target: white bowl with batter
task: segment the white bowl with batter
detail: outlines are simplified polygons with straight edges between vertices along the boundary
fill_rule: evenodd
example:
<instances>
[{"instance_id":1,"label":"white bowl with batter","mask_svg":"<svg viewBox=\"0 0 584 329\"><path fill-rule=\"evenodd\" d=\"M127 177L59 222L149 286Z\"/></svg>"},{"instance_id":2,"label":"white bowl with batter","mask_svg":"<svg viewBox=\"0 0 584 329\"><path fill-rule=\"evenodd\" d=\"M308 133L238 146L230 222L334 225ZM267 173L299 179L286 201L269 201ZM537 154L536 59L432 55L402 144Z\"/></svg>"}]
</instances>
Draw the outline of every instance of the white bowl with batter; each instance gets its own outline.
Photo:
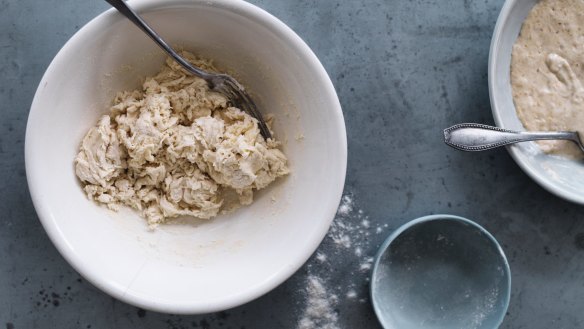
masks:
<instances>
[{"instance_id":1,"label":"white bowl with batter","mask_svg":"<svg viewBox=\"0 0 584 329\"><path fill-rule=\"evenodd\" d=\"M113 9L95 18L71 38L53 60L42 79L33 102L27 126L25 153L27 175L31 195L40 220L54 244L67 261L89 281L112 296L142 308L171 313L204 313L227 309L245 303L266 293L292 275L311 255L324 237L335 214L344 184L347 154L345 126L339 102L333 86L322 65L306 44L282 22L259 8L242 1L132 0L130 4L168 41L214 61L217 66L231 72L247 86L265 114L273 114L275 118L273 129L288 159L291 174L257 193L253 204L210 220L188 221L161 225L152 231L137 212L127 208L115 213L87 199L75 174L73 162L83 136L108 109L116 92L138 88L143 78L154 74L162 66L165 56L149 38Z\"/></svg>"},{"instance_id":2,"label":"white bowl with batter","mask_svg":"<svg viewBox=\"0 0 584 329\"><path fill-rule=\"evenodd\" d=\"M499 16L492 39L488 69L490 98L494 119L498 127L515 130L526 130L519 119L514 105L510 78L511 58L513 46L518 36L524 21L533 7L539 1L535 0L507 0L504 5ZM529 142L512 145L507 147L511 155L518 164L530 177L547 190L569 201L584 204L584 165L583 161L544 153L535 142Z\"/></svg>"}]
</instances>

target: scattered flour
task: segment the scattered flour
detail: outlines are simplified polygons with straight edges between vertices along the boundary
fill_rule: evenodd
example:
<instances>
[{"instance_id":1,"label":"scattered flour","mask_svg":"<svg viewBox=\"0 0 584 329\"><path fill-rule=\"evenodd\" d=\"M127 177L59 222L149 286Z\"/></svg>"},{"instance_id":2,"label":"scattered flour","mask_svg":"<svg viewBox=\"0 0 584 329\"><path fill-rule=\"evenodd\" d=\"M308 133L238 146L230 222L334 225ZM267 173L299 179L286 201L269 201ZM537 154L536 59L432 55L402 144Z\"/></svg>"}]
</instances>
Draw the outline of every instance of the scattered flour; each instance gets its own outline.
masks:
<instances>
[{"instance_id":1,"label":"scattered flour","mask_svg":"<svg viewBox=\"0 0 584 329\"><path fill-rule=\"evenodd\" d=\"M372 267L372 262L373 264L374 258L372 257L367 257L360 263L359 270L365 272L369 271Z\"/></svg>"},{"instance_id":2,"label":"scattered flour","mask_svg":"<svg viewBox=\"0 0 584 329\"><path fill-rule=\"evenodd\" d=\"M334 310L334 305L338 302L338 297L333 294L328 294L326 289L320 279L314 275L310 275L307 280L306 295L307 293L306 307L300 320L297 329L339 329L337 324L338 316Z\"/></svg>"},{"instance_id":3,"label":"scattered flour","mask_svg":"<svg viewBox=\"0 0 584 329\"><path fill-rule=\"evenodd\" d=\"M338 329L338 314L333 310L339 302L338 296L343 296L345 301L364 303L368 302L367 293L359 292L369 281L369 276L374 260L373 255L376 251L376 245L372 245L373 236L384 233L388 229L388 224L373 224L362 209L358 209L358 205L351 193L347 193L343 196L335 218L324 242L315 255L316 263L308 263L309 274L305 289L305 309L296 329ZM321 276L316 276L311 269L312 266L334 266L337 259L342 260L343 264L350 264L342 268L351 282L332 282L334 275L330 276L320 269Z\"/></svg>"},{"instance_id":4,"label":"scattered flour","mask_svg":"<svg viewBox=\"0 0 584 329\"><path fill-rule=\"evenodd\" d=\"M347 249L355 246L355 253L358 256L362 256L358 250L362 250L368 242L368 238L371 234L371 223L368 218L361 209L356 210L353 197L347 194L342 197L341 203L337 211L337 215L332 225L328 235L338 247L342 247ZM374 228L375 233L378 234L382 233L387 226L387 223Z\"/></svg>"},{"instance_id":5,"label":"scattered flour","mask_svg":"<svg viewBox=\"0 0 584 329\"><path fill-rule=\"evenodd\" d=\"M343 196L341 204L338 209L337 214L343 216L347 216L353 209L353 201L351 196L347 195L346 195L344 196Z\"/></svg>"},{"instance_id":6,"label":"scattered flour","mask_svg":"<svg viewBox=\"0 0 584 329\"><path fill-rule=\"evenodd\" d=\"M485 319L493 310L497 302L499 293L499 289L496 287L485 296L483 301L477 307L471 328L473 329L480 328L482 324Z\"/></svg>"},{"instance_id":7,"label":"scattered flour","mask_svg":"<svg viewBox=\"0 0 584 329\"><path fill-rule=\"evenodd\" d=\"M353 299L357 297L357 292L354 290L352 289L347 292L346 297L350 299Z\"/></svg>"},{"instance_id":8,"label":"scattered flour","mask_svg":"<svg viewBox=\"0 0 584 329\"><path fill-rule=\"evenodd\" d=\"M341 245L346 248L350 248L351 246L351 240L350 236L343 234L334 239L335 243Z\"/></svg>"}]
</instances>

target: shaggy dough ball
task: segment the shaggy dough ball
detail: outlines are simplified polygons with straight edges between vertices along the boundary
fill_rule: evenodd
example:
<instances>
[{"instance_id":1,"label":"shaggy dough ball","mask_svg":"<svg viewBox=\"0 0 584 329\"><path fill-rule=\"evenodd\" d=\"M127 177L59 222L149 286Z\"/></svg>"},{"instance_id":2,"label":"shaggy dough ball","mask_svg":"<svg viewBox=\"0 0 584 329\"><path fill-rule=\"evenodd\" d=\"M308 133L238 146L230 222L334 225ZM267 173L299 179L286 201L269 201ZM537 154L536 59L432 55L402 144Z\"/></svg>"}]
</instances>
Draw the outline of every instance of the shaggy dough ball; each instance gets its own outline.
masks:
<instances>
[{"instance_id":1,"label":"shaggy dough ball","mask_svg":"<svg viewBox=\"0 0 584 329\"><path fill-rule=\"evenodd\" d=\"M216 216L222 210L253 202L253 190L262 189L279 177L289 174L286 156L278 149L279 143L274 139L265 141L261 134L256 120L239 109L231 106L223 95L210 91L205 81L186 73L179 65L169 58L163 68L156 76L147 78L141 91L122 92L117 95L109 115L102 116L95 127L91 128L84 138L75 161L75 170L89 198L116 210L123 204L139 210L152 227L170 218L186 215L206 219ZM190 53L184 52L183 56L196 65L206 70L217 71L210 62L198 59ZM237 205L226 205L226 195L237 194Z\"/></svg>"}]
</instances>

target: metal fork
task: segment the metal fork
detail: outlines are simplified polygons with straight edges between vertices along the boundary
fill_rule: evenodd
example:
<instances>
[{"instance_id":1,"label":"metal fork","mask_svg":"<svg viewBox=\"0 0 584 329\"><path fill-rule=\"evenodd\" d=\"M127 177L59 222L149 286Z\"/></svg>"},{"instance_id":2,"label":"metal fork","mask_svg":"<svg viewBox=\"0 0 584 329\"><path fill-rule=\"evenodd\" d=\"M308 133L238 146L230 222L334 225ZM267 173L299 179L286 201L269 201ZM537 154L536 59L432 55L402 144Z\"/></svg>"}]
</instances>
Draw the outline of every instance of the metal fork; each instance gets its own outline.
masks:
<instances>
[{"instance_id":1,"label":"metal fork","mask_svg":"<svg viewBox=\"0 0 584 329\"><path fill-rule=\"evenodd\" d=\"M196 67L183 58L158 35L141 17L122 0L105 0L149 36L153 40L171 57L190 73L205 80L211 90L222 94L226 96L232 104L257 119L259 128L262 136L267 140L271 138L271 134L261 114L257 109L257 107L251 98L244 89L242 85L229 75L211 73Z\"/></svg>"}]
</instances>

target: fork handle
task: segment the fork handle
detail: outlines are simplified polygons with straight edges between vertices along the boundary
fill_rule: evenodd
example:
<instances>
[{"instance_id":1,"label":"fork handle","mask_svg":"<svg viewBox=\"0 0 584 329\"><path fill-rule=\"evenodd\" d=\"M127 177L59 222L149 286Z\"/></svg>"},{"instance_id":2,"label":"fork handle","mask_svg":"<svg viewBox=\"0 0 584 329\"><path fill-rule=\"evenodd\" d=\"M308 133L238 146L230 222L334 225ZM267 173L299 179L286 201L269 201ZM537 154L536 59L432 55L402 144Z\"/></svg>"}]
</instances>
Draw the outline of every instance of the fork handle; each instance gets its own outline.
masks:
<instances>
[{"instance_id":1,"label":"fork handle","mask_svg":"<svg viewBox=\"0 0 584 329\"><path fill-rule=\"evenodd\" d=\"M211 78L208 73L192 65L180 55L157 34L139 15L122 0L104 0L107 2L127 18L148 35L151 39L157 43L157 45L189 72L207 81Z\"/></svg>"},{"instance_id":2,"label":"fork handle","mask_svg":"<svg viewBox=\"0 0 584 329\"><path fill-rule=\"evenodd\" d=\"M456 149L464 151L481 151L521 142L539 140L568 140L579 143L578 133L574 132L519 132L486 125L471 123L464 123L455 125L444 130L444 140L446 144Z\"/></svg>"}]
</instances>

